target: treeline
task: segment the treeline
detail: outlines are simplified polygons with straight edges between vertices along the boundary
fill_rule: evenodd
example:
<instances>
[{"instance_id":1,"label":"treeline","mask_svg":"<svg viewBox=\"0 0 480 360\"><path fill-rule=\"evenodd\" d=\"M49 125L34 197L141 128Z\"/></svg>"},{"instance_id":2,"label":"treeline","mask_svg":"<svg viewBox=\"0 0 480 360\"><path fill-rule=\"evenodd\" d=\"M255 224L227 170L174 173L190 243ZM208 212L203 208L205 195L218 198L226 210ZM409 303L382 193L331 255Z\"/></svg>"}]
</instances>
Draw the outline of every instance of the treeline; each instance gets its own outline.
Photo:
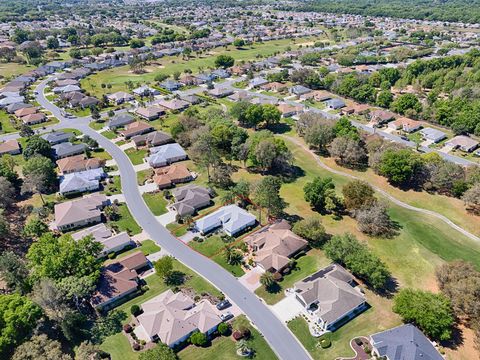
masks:
<instances>
[{"instance_id":1,"label":"treeline","mask_svg":"<svg viewBox=\"0 0 480 360\"><path fill-rule=\"evenodd\" d=\"M455 22L478 23L480 20L480 1L476 0L471 1L463 0L452 0L444 2L439 2L432 0L339 0L335 1L331 0L312 0L300 6L297 4L282 7L290 10L301 11L312 11L345 14L357 14L366 16L392 17L397 18L427 20L435 20L449 22Z\"/></svg>"}]
</instances>

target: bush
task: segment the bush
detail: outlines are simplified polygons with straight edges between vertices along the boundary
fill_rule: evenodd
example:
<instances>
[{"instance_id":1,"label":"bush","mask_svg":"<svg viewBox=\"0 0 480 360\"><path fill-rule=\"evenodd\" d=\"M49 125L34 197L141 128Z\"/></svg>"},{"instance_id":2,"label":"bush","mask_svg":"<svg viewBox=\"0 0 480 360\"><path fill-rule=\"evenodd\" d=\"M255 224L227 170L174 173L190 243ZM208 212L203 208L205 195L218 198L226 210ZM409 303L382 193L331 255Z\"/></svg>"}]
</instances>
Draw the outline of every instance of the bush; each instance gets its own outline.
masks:
<instances>
[{"instance_id":1,"label":"bush","mask_svg":"<svg viewBox=\"0 0 480 360\"><path fill-rule=\"evenodd\" d=\"M143 285L141 288L141 290L143 293L149 290L149 289L148 285Z\"/></svg>"},{"instance_id":2,"label":"bush","mask_svg":"<svg viewBox=\"0 0 480 360\"><path fill-rule=\"evenodd\" d=\"M123 325L123 330L127 333L133 332L132 331L133 329L130 324L127 324Z\"/></svg>"},{"instance_id":3,"label":"bush","mask_svg":"<svg viewBox=\"0 0 480 360\"><path fill-rule=\"evenodd\" d=\"M134 343L133 346L132 345L134 351L139 351L141 348L140 344L136 343Z\"/></svg>"},{"instance_id":4,"label":"bush","mask_svg":"<svg viewBox=\"0 0 480 360\"><path fill-rule=\"evenodd\" d=\"M140 307L137 305L135 304L131 306L130 311L132 315L137 316L140 312Z\"/></svg>"},{"instance_id":5,"label":"bush","mask_svg":"<svg viewBox=\"0 0 480 360\"><path fill-rule=\"evenodd\" d=\"M237 341L243 338L243 334L239 331L235 331L234 333L233 331L232 337Z\"/></svg>"},{"instance_id":6,"label":"bush","mask_svg":"<svg viewBox=\"0 0 480 360\"><path fill-rule=\"evenodd\" d=\"M114 252L112 252L108 254L108 259L114 259L116 255L116 253Z\"/></svg>"},{"instance_id":7,"label":"bush","mask_svg":"<svg viewBox=\"0 0 480 360\"><path fill-rule=\"evenodd\" d=\"M220 323L218 326L218 331L221 335L225 336L226 335L230 332L230 328L228 324L224 323Z\"/></svg>"},{"instance_id":8,"label":"bush","mask_svg":"<svg viewBox=\"0 0 480 360\"><path fill-rule=\"evenodd\" d=\"M331 340L329 339L324 339L326 338L322 339L321 338L320 342L319 342L322 349L325 349L331 346Z\"/></svg>"},{"instance_id":9,"label":"bush","mask_svg":"<svg viewBox=\"0 0 480 360\"><path fill-rule=\"evenodd\" d=\"M189 340L191 344L198 346L204 346L206 345L208 341L207 336L203 333L199 332L195 332L190 336L190 338Z\"/></svg>"}]
</instances>

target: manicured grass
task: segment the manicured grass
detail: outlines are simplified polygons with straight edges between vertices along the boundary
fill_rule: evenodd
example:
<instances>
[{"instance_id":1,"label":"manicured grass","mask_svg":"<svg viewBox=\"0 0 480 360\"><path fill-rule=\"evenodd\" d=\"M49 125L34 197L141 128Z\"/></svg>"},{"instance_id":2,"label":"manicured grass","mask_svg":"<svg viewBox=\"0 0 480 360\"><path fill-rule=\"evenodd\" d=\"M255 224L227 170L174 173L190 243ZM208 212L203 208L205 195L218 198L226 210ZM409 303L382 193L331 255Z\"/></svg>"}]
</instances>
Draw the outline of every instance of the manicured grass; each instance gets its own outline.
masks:
<instances>
[{"instance_id":1,"label":"manicured grass","mask_svg":"<svg viewBox=\"0 0 480 360\"><path fill-rule=\"evenodd\" d=\"M109 130L102 132L101 135L111 140L117 138L118 136L117 134L110 130ZM101 128L104 126L100 127Z\"/></svg>"},{"instance_id":2,"label":"manicured grass","mask_svg":"<svg viewBox=\"0 0 480 360\"><path fill-rule=\"evenodd\" d=\"M139 250L143 252L145 256L147 256L156 252L160 251L162 249L152 240L144 240L141 244L140 246L134 248L127 251L121 253L116 256L116 259L120 259L135 252Z\"/></svg>"},{"instance_id":3,"label":"manicured grass","mask_svg":"<svg viewBox=\"0 0 480 360\"><path fill-rule=\"evenodd\" d=\"M134 148L130 148L130 149L125 150L125 152L130 159L133 165L138 165L143 163L144 162L144 158L148 151L145 149L140 149L138 150Z\"/></svg>"},{"instance_id":4,"label":"manicured grass","mask_svg":"<svg viewBox=\"0 0 480 360\"><path fill-rule=\"evenodd\" d=\"M137 181L139 185L144 185L146 180L147 180L152 177L153 171L150 169L145 169L147 170L142 170L137 172Z\"/></svg>"},{"instance_id":5,"label":"manicured grass","mask_svg":"<svg viewBox=\"0 0 480 360\"><path fill-rule=\"evenodd\" d=\"M91 121L88 126L95 130L99 130L105 127L107 123L105 122L99 122Z\"/></svg>"},{"instance_id":6,"label":"manicured grass","mask_svg":"<svg viewBox=\"0 0 480 360\"><path fill-rule=\"evenodd\" d=\"M312 274L319 270L321 268L326 266L330 263L329 259L325 257L321 251L316 249L312 249L305 255L297 259L296 268L289 274L285 275L282 281L278 282L278 290L274 293L269 292L262 286L255 291L256 294L264 299L267 304L272 305L284 298L284 291L288 288L292 288L295 283Z\"/></svg>"},{"instance_id":7,"label":"manicured grass","mask_svg":"<svg viewBox=\"0 0 480 360\"><path fill-rule=\"evenodd\" d=\"M204 348L189 346L177 354L181 360L235 360L240 358L236 353L236 348L235 341L230 337L217 337L212 342L211 346ZM277 359L276 356L260 333L254 328L250 324L246 318L243 315L233 321L234 326L240 324L241 324L250 328L252 336L247 342L249 347L255 350L255 358L261 360Z\"/></svg>"},{"instance_id":8,"label":"manicured grass","mask_svg":"<svg viewBox=\"0 0 480 360\"><path fill-rule=\"evenodd\" d=\"M397 326L401 324L401 320L391 310L391 300L378 296L367 290L366 291L367 301L372 307L356 317L331 334L332 345L328 349L323 349L318 345L318 338L312 337L309 331L307 322L301 317L296 318L287 324L290 329L309 352L314 359L334 359L341 356L346 357L355 356L350 347L349 343L352 338L362 335L365 336Z\"/></svg>"},{"instance_id":9,"label":"manicured grass","mask_svg":"<svg viewBox=\"0 0 480 360\"><path fill-rule=\"evenodd\" d=\"M122 194L121 184L121 180L120 176L116 175L118 176L113 176L113 183L110 183L105 187L104 191L107 196L112 195Z\"/></svg>"},{"instance_id":10,"label":"manicured grass","mask_svg":"<svg viewBox=\"0 0 480 360\"><path fill-rule=\"evenodd\" d=\"M142 230L135 220L132 216L128 208L125 204L118 205L118 210L120 217L118 220L110 222L117 227L119 231L127 231L129 234L134 235L139 234Z\"/></svg>"},{"instance_id":11,"label":"manicured grass","mask_svg":"<svg viewBox=\"0 0 480 360\"><path fill-rule=\"evenodd\" d=\"M104 149L102 147L91 152L92 157L105 160L111 160L112 158L110 154Z\"/></svg>"},{"instance_id":12,"label":"manicured grass","mask_svg":"<svg viewBox=\"0 0 480 360\"><path fill-rule=\"evenodd\" d=\"M33 69L33 67L22 64L14 63L0 63L0 74L5 78L13 77L21 75L26 72L32 69Z\"/></svg>"},{"instance_id":13,"label":"manicured grass","mask_svg":"<svg viewBox=\"0 0 480 360\"><path fill-rule=\"evenodd\" d=\"M157 192L155 193L146 193L142 195L147 205L154 215L157 216L167 213L167 211L166 207L168 203L161 192Z\"/></svg>"},{"instance_id":14,"label":"manicured grass","mask_svg":"<svg viewBox=\"0 0 480 360\"><path fill-rule=\"evenodd\" d=\"M19 131L14 127L14 125L10 120L9 115L4 109L0 110L0 119L1 129L1 133L10 133Z\"/></svg>"},{"instance_id":15,"label":"manicured grass","mask_svg":"<svg viewBox=\"0 0 480 360\"><path fill-rule=\"evenodd\" d=\"M201 253L210 258L216 262L237 277L241 276L245 273L239 265L232 265L227 263L224 253L224 249L227 243L223 242L219 236L212 236L207 238L202 242L198 242L194 241L189 242L189 246L195 250Z\"/></svg>"},{"instance_id":16,"label":"manicured grass","mask_svg":"<svg viewBox=\"0 0 480 360\"><path fill-rule=\"evenodd\" d=\"M187 228L186 226L182 224L178 224L177 222L172 222L174 223L167 224L166 227L174 236L179 237L187 233Z\"/></svg>"}]
</instances>

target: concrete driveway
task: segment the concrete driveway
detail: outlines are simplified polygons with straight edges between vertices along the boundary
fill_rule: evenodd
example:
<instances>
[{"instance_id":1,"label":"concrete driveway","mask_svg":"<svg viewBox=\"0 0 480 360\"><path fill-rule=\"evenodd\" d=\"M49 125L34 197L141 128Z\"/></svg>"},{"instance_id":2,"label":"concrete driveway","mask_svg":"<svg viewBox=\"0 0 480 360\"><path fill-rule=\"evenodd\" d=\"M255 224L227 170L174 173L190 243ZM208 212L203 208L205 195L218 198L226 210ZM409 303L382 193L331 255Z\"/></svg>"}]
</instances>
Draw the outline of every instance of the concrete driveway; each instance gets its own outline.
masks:
<instances>
[{"instance_id":1,"label":"concrete driveway","mask_svg":"<svg viewBox=\"0 0 480 360\"><path fill-rule=\"evenodd\" d=\"M304 309L300 303L295 299L295 294L291 294L286 297L274 305L270 306L275 315L283 322L287 322L293 319L302 313Z\"/></svg>"},{"instance_id":2,"label":"concrete driveway","mask_svg":"<svg viewBox=\"0 0 480 360\"><path fill-rule=\"evenodd\" d=\"M170 209L168 209L168 212L159 216L156 216L157 221L162 225L165 226L168 224L175 222L176 213L174 210Z\"/></svg>"},{"instance_id":3,"label":"concrete driveway","mask_svg":"<svg viewBox=\"0 0 480 360\"><path fill-rule=\"evenodd\" d=\"M258 288L261 286L260 281L260 277L264 272L264 270L258 266L256 266L249 271L238 279L240 283L246 287L248 289L253 292Z\"/></svg>"}]
</instances>

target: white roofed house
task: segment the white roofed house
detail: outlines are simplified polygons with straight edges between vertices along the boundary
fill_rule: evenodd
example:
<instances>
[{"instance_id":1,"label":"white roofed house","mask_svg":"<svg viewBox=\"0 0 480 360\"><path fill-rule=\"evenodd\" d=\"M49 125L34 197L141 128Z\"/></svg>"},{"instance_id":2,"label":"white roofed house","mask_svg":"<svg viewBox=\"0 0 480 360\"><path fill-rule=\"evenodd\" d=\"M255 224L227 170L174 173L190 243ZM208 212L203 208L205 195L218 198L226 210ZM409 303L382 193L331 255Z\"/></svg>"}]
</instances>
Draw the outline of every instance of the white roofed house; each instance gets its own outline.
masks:
<instances>
[{"instance_id":1,"label":"white roofed house","mask_svg":"<svg viewBox=\"0 0 480 360\"><path fill-rule=\"evenodd\" d=\"M173 144L168 144L150 148L150 156L146 159L150 166L154 168L165 166L175 162L187 159L188 155L180 145L176 143L171 143Z\"/></svg>"},{"instance_id":2,"label":"white roofed house","mask_svg":"<svg viewBox=\"0 0 480 360\"><path fill-rule=\"evenodd\" d=\"M98 190L100 186L100 180L104 178L106 175L102 168L96 168L94 169L90 169L83 171L71 173L60 177L60 187L59 192L63 195L68 195L76 193L88 192Z\"/></svg>"},{"instance_id":3,"label":"white roofed house","mask_svg":"<svg viewBox=\"0 0 480 360\"><path fill-rule=\"evenodd\" d=\"M255 225L257 220L255 216L249 213L236 205L227 205L199 219L195 223L195 228L203 234L205 234L214 230L220 228L228 235L233 236Z\"/></svg>"},{"instance_id":4,"label":"white roofed house","mask_svg":"<svg viewBox=\"0 0 480 360\"><path fill-rule=\"evenodd\" d=\"M125 92L121 91L118 91L118 92L111 94L107 95L107 99L111 102L118 105L128 101L134 100L134 96Z\"/></svg>"},{"instance_id":5,"label":"white roofed house","mask_svg":"<svg viewBox=\"0 0 480 360\"><path fill-rule=\"evenodd\" d=\"M424 140L428 140L434 142L432 143L437 143L447 138L447 135L443 132L439 130L432 128L428 127L421 130L420 131L421 134Z\"/></svg>"}]
</instances>

